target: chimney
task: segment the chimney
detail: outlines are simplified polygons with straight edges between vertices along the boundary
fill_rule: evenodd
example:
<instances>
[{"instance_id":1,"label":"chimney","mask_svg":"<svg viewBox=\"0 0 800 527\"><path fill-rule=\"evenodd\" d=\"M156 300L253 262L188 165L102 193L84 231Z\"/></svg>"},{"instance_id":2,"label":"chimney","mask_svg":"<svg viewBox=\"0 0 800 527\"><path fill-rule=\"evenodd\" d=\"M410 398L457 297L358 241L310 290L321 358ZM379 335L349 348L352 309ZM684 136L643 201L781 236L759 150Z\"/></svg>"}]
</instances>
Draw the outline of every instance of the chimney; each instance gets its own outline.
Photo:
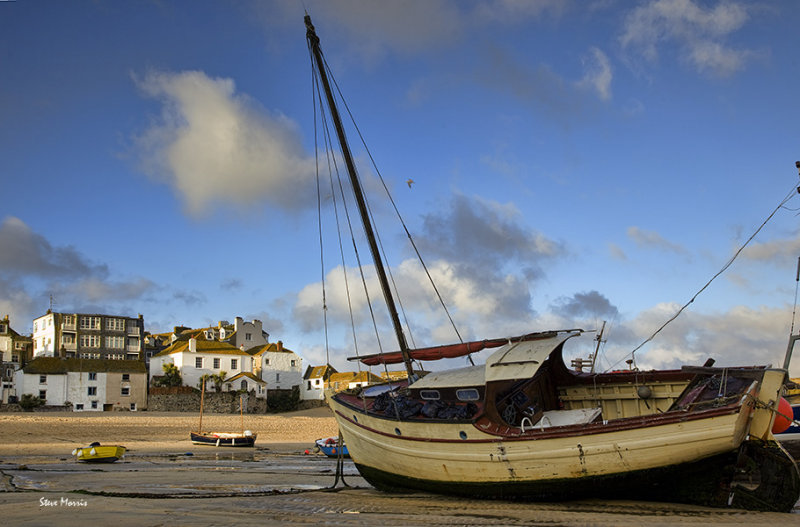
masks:
<instances>
[{"instance_id":1,"label":"chimney","mask_svg":"<svg viewBox=\"0 0 800 527\"><path fill-rule=\"evenodd\" d=\"M191 352L195 352L197 351L196 344L197 340L193 337L189 339L189 351Z\"/></svg>"},{"instance_id":2,"label":"chimney","mask_svg":"<svg viewBox=\"0 0 800 527\"><path fill-rule=\"evenodd\" d=\"M277 352L282 352L283 350L283 344L281 340L278 340L277 343Z\"/></svg>"}]
</instances>

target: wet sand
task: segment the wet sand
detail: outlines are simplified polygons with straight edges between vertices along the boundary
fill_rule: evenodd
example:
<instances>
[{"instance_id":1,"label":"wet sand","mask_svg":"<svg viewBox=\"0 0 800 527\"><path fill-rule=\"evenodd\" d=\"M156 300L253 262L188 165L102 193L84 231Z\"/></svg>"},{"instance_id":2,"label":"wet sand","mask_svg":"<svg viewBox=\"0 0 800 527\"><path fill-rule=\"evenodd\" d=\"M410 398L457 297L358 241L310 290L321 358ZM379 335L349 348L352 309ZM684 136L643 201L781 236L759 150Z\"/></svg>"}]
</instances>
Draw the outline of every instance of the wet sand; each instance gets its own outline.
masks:
<instances>
[{"instance_id":1,"label":"wet sand","mask_svg":"<svg viewBox=\"0 0 800 527\"><path fill-rule=\"evenodd\" d=\"M188 439L188 430L197 426L197 418L180 414L157 413L119 414L0 414L0 520L5 525L263 525L434 526L467 525L569 525L573 526L698 525L800 525L800 506L791 514L750 512L651 502L585 500L560 503L528 503L464 499L419 493L389 494L378 492L361 479L349 459L344 461L343 483L336 473L336 461L320 455L304 455L316 438L335 434L337 429L330 411L325 408L311 411L268 416L245 416L246 427L259 434L255 449L236 449L193 446ZM96 465L77 463L70 454L73 447L95 441L124 444L129 450L124 460L111 464ZM204 416L204 429L239 429L239 416Z\"/></svg>"}]
</instances>

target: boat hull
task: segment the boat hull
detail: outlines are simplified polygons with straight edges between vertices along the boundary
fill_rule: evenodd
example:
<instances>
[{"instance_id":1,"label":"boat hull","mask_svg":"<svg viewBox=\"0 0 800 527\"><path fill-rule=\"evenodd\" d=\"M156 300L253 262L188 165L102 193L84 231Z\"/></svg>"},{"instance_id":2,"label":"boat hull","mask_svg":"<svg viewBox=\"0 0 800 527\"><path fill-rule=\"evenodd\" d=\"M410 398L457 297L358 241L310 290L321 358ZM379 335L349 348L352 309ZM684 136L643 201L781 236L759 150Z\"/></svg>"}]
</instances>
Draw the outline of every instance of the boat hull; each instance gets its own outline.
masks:
<instances>
[{"instance_id":1,"label":"boat hull","mask_svg":"<svg viewBox=\"0 0 800 527\"><path fill-rule=\"evenodd\" d=\"M191 432L190 435L191 442L196 445L223 447L253 447L258 434L241 434L221 433L207 432L199 433Z\"/></svg>"},{"instance_id":2,"label":"boat hull","mask_svg":"<svg viewBox=\"0 0 800 527\"><path fill-rule=\"evenodd\" d=\"M800 482L791 460L773 443L744 442L750 415L748 411L711 412L703 419L670 420L659 415L643 426L607 431L604 423L586 425L572 432L562 429L499 437L482 431L478 423L424 423L391 419L360 412L334 398L329 399L351 457L362 476L379 490L411 489L486 498L554 500L590 497L680 502L716 506L730 506L761 510L790 511L800 490ZM747 457L759 459L753 466L763 466L763 458L771 459L782 479L788 474L785 491L766 482L753 497L752 489L738 488L732 478Z\"/></svg>"},{"instance_id":3,"label":"boat hull","mask_svg":"<svg viewBox=\"0 0 800 527\"><path fill-rule=\"evenodd\" d=\"M113 445L103 445L99 446L90 446L75 449L74 454L78 461L90 463L112 463L117 461L123 457L126 451L125 446Z\"/></svg>"},{"instance_id":4,"label":"boat hull","mask_svg":"<svg viewBox=\"0 0 800 527\"><path fill-rule=\"evenodd\" d=\"M545 481L525 480L510 480L502 482L465 481L445 483L389 473L373 467L354 463L362 477L379 490L387 492L406 492L411 489L443 494L466 496L476 498L536 501L558 501L590 498L597 499L627 499L649 501L662 501L755 510L789 512L795 504L800 481L795 477L788 481L783 478L773 478L761 481L755 489L730 483L734 473L741 470L743 454L752 463L765 462L778 466L783 471L792 471L790 463L777 446L747 443L742 453L738 451L713 456L699 461L649 469L575 478L550 479ZM749 483L749 475L742 475L742 481Z\"/></svg>"}]
</instances>

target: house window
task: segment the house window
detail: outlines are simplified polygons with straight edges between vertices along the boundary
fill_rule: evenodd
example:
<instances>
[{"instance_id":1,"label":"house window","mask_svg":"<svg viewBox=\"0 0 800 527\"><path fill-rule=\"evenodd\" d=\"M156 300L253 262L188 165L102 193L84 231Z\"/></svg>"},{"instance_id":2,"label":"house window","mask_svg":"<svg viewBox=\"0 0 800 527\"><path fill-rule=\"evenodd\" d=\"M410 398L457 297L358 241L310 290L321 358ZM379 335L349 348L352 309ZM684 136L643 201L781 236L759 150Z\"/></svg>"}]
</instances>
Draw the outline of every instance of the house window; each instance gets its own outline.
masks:
<instances>
[{"instance_id":1,"label":"house window","mask_svg":"<svg viewBox=\"0 0 800 527\"><path fill-rule=\"evenodd\" d=\"M5 333L5 326L4 324L0 324L0 333ZM249 338L249 333L248 336Z\"/></svg>"},{"instance_id":2,"label":"house window","mask_svg":"<svg viewBox=\"0 0 800 527\"><path fill-rule=\"evenodd\" d=\"M276 373L276 382L279 382L280 380L280 373Z\"/></svg>"},{"instance_id":3,"label":"house window","mask_svg":"<svg viewBox=\"0 0 800 527\"><path fill-rule=\"evenodd\" d=\"M240 385L240 389L246 391L247 389L247 382L246 380L242 380Z\"/></svg>"},{"instance_id":4,"label":"house window","mask_svg":"<svg viewBox=\"0 0 800 527\"><path fill-rule=\"evenodd\" d=\"M198 368L202 368L203 366L203 358L201 357L196 357L195 362L195 367Z\"/></svg>"},{"instance_id":5,"label":"house window","mask_svg":"<svg viewBox=\"0 0 800 527\"><path fill-rule=\"evenodd\" d=\"M106 336L106 347L109 348L122 349L124 346L125 338L122 336Z\"/></svg>"},{"instance_id":6,"label":"house window","mask_svg":"<svg viewBox=\"0 0 800 527\"><path fill-rule=\"evenodd\" d=\"M315 381L315 385L318 386L320 385L320 379L316 379Z\"/></svg>"},{"instance_id":7,"label":"house window","mask_svg":"<svg viewBox=\"0 0 800 527\"><path fill-rule=\"evenodd\" d=\"M40 375L39 378L39 383L42 384L46 384L46 375Z\"/></svg>"},{"instance_id":8,"label":"house window","mask_svg":"<svg viewBox=\"0 0 800 527\"><path fill-rule=\"evenodd\" d=\"M71 333L66 333L62 334L62 344L68 344L70 345L75 344L75 335Z\"/></svg>"},{"instance_id":9,"label":"house window","mask_svg":"<svg viewBox=\"0 0 800 527\"><path fill-rule=\"evenodd\" d=\"M92 401L91 404L92 409L97 409L98 407L98 402L96 401Z\"/></svg>"},{"instance_id":10,"label":"house window","mask_svg":"<svg viewBox=\"0 0 800 527\"><path fill-rule=\"evenodd\" d=\"M75 316L73 315L65 315L64 318L64 325L69 326L74 326L75 324Z\"/></svg>"},{"instance_id":11,"label":"house window","mask_svg":"<svg viewBox=\"0 0 800 527\"><path fill-rule=\"evenodd\" d=\"M126 374L122 374L122 380L123 382L127 382L130 381L130 374L124 373Z\"/></svg>"},{"instance_id":12,"label":"house window","mask_svg":"<svg viewBox=\"0 0 800 527\"><path fill-rule=\"evenodd\" d=\"M252 340L251 333L246 333L245 336L245 340L248 341Z\"/></svg>"},{"instance_id":13,"label":"house window","mask_svg":"<svg viewBox=\"0 0 800 527\"><path fill-rule=\"evenodd\" d=\"M118 318L107 318L106 321L106 329L108 330L123 331L125 328L125 320Z\"/></svg>"},{"instance_id":14,"label":"house window","mask_svg":"<svg viewBox=\"0 0 800 527\"><path fill-rule=\"evenodd\" d=\"M80 411L84 409L84 405L82 403L80 404L76 404L74 408L76 411Z\"/></svg>"},{"instance_id":15,"label":"house window","mask_svg":"<svg viewBox=\"0 0 800 527\"><path fill-rule=\"evenodd\" d=\"M88 373L88 380L91 381L96 381L97 379L97 373L95 372L92 372Z\"/></svg>"},{"instance_id":16,"label":"house window","mask_svg":"<svg viewBox=\"0 0 800 527\"><path fill-rule=\"evenodd\" d=\"M312 384L310 380L309 379L307 389L310 390L312 389Z\"/></svg>"},{"instance_id":17,"label":"house window","mask_svg":"<svg viewBox=\"0 0 800 527\"><path fill-rule=\"evenodd\" d=\"M293 360L292 359L290 363L291 367L295 367L296 366L296 362L297 361Z\"/></svg>"},{"instance_id":18,"label":"house window","mask_svg":"<svg viewBox=\"0 0 800 527\"><path fill-rule=\"evenodd\" d=\"M100 329L100 317L82 316L80 319L80 329Z\"/></svg>"},{"instance_id":19,"label":"house window","mask_svg":"<svg viewBox=\"0 0 800 527\"><path fill-rule=\"evenodd\" d=\"M135 411L137 410L136 403L130 403L130 409L131 411Z\"/></svg>"},{"instance_id":20,"label":"house window","mask_svg":"<svg viewBox=\"0 0 800 527\"><path fill-rule=\"evenodd\" d=\"M269 358L265 358L264 360L264 364L266 365L270 365L270 360Z\"/></svg>"},{"instance_id":21,"label":"house window","mask_svg":"<svg viewBox=\"0 0 800 527\"><path fill-rule=\"evenodd\" d=\"M96 396L97 394L97 387L91 386L93 387L88 387L88 396Z\"/></svg>"},{"instance_id":22,"label":"house window","mask_svg":"<svg viewBox=\"0 0 800 527\"><path fill-rule=\"evenodd\" d=\"M18 350L23 349L23 342L18 341L16 342L15 343L15 349L17 349Z\"/></svg>"},{"instance_id":23,"label":"house window","mask_svg":"<svg viewBox=\"0 0 800 527\"><path fill-rule=\"evenodd\" d=\"M100 335L80 335L80 347L89 347L100 348Z\"/></svg>"},{"instance_id":24,"label":"house window","mask_svg":"<svg viewBox=\"0 0 800 527\"><path fill-rule=\"evenodd\" d=\"M121 395L124 396L129 396L130 394L130 387L124 386L122 387L121 388Z\"/></svg>"},{"instance_id":25,"label":"house window","mask_svg":"<svg viewBox=\"0 0 800 527\"><path fill-rule=\"evenodd\" d=\"M216 369L220 368L220 359L218 358L214 358L213 361L213 368Z\"/></svg>"},{"instance_id":26,"label":"house window","mask_svg":"<svg viewBox=\"0 0 800 527\"><path fill-rule=\"evenodd\" d=\"M238 360L236 359L231 359L231 364L230 366L232 370L234 370L238 369Z\"/></svg>"},{"instance_id":27,"label":"house window","mask_svg":"<svg viewBox=\"0 0 800 527\"><path fill-rule=\"evenodd\" d=\"M46 391L44 390L40 390L39 393L39 399L44 400L46 400Z\"/></svg>"}]
</instances>

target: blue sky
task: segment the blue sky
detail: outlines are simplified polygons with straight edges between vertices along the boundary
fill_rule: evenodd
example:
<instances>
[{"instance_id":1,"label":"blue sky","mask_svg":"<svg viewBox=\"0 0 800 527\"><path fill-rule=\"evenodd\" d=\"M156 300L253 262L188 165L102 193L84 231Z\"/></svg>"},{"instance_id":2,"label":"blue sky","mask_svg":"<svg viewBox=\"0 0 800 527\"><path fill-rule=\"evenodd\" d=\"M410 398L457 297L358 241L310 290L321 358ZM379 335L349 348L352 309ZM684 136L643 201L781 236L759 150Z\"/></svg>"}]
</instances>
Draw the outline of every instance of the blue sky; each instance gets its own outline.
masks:
<instances>
[{"instance_id":1,"label":"blue sky","mask_svg":"<svg viewBox=\"0 0 800 527\"><path fill-rule=\"evenodd\" d=\"M719 365L781 363L792 322L796 264L800 251L796 160L800 159L800 57L800 11L792 1L733 2L688 0L622 1L358 1L252 2L244 1L0 2L0 313L10 315L13 328L25 334L54 298L55 311L143 314L148 331L164 332L176 325L202 327L239 316L263 320L266 331L315 365L327 360L321 306L311 71L303 22L304 8L312 15L327 60L368 147L464 338L483 339L558 328L609 326L599 365L615 368L715 275L786 197L791 196L728 269L656 338L635 353L639 367L676 367L714 357ZM457 339L434 303L390 210L377 193L370 200L418 347ZM340 369L353 368L341 360L352 352L335 235L325 239L330 361ZM375 352L364 301L353 299L360 353ZM369 194L380 186L366 150L350 131L354 154ZM394 349L383 311L376 306L382 346ZM594 347L591 334L572 344L571 354L586 356ZM332 216L329 192L322 212L328 235ZM345 258L351 285L358 284L357 271Z\"/></svg>"}]
</instances>

